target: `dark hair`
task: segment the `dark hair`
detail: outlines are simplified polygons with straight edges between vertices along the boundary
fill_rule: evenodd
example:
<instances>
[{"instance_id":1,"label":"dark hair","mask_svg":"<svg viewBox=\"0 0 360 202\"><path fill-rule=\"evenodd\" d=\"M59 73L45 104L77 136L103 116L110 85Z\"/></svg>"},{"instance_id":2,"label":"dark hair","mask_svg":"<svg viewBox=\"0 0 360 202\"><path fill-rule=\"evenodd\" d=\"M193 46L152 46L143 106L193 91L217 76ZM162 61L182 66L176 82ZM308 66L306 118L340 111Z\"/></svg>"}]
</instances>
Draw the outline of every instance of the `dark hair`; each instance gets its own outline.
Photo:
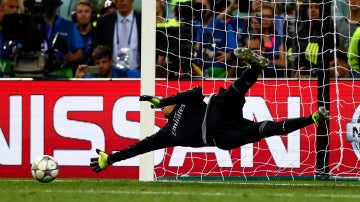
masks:
<instances>
[{"instance_id":1,"label":"dark hair","mask_svg":"<svg viewBox=\"0 0 360 202\"><path fill-rule=\"evenodd\" d=\"M337 48L336 51L336 55L338 60L348 61L347 60L347 51L342 49L343 48Z\"/></svg>"},{"instance_id":2,"label":"dark hair","mask_svg":"<svg viewBox=\"0 0 360 202\"><path fill-rule=\"evenodd\" d=\"M215 1L214 10L215 12L219 12L223 10L224 9L225 9L230 5L230 1L226 0L217 0Z\"/></svg>"},{"instance_id":3,"label":"dark hair","mask_svg":"<svg viewBox=\"0 0 360 202\"><path fill-rule=\"evenodd\" d=\"M323 9L324 3L320 0L305 0L299 7L298 13L299 17L299 19L304 21L308 21L309 19L307 15L308 9L310 8L311 4L317 4L319 7L319 17L321 18L323 14Z\"/></svg>"},{"instance_id":4,"label":"dark hair","mask_svg":"<svg viewBox=\"0 0 360 202\"><path fill-rule=\"evenodd\" d=\"M190 1L186 2L179 2L175 5L174 12L175 15L180 21L185 22L191 22L193 19L193 11L192 2Z\"/></svg>"},{"instance_id":5,"label":"dark hair","mask_svg":"<svg viewBox=\"0 0 360 202\"><path fill-rule=\"evenodd\" d=\"M209 6L211 11L214 11L214 5L216 0L208 0ZM202 6L204 6L203 3L202 4L201 2Z\"/></svg>"},{"instance_id":6,"label":"dark hair","mask_svg":"<svg viewBox=\"0 0 360 202\"><path fill-rule=\"evenodd\" d=\"M76 4L75 9L78 5L82 4L80 5L84 5L89 6L93 11L93 7L89 0L79 0Z\"/></svg>"},{"instance_id":7,"label":"dark hair","mask_svg":"<svg viewBox=\"0 0 360 202\"><path fill-rule=\"evenodd\" d=\"M112 51L110 47L102 45L97 45L99 46L95 47L92 53L92 59L95 60L101 59L103 58L107 58L112 59Z\"/></svg>"},{"instance_id":8,"label":"dark hair","mask_svg":"<svg viewBox=\"0 0 360 202\"><path fill-rule=\"evenodd\" d=\"M39 12L43 12L55 9L63 4L64 3L60 0L42 0L39 2L38 2L35 0L24 0L23 4L27 12L35 13Z\"/></svg>"},{"instance_id":9,"label":"dark hair","mask_svg":"<svg viewBox=\"0 0 360 202\"><path fill-rule=\"evenodd\" d=\"M101 8L99 13L102 15L105 14L107 9L110 8L115 8L115 9L117 8L116 4L112 1L108 0L106 0L104 3L103 7Z\"/></svg>"},{"instance_id":10,"label":"dark hair","mask_svg":"<svg viewBox=\"0 0 360 202\"><path fill-rule=\"evenodd\" d=\"M62 5L64 3L60 0L44 0L46 1L41 1L46 4L47 3L50 8L56 8Z\"/></svg>"}]
</instances>

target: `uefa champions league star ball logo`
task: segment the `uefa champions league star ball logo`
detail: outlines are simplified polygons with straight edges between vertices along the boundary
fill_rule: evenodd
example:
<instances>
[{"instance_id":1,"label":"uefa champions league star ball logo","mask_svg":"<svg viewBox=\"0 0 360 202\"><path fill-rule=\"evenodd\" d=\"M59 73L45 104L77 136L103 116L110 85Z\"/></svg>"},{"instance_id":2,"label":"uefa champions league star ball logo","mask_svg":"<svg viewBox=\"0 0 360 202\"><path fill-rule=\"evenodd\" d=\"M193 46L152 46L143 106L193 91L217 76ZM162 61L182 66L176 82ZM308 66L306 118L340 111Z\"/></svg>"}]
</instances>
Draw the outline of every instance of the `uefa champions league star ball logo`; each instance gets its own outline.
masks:
<instances>
[{"instance_id":1,"label":"uefa champions league star ball logo","mask_svg":"<svg viewBox=\"0 0 360 202\"><path fill-rule=\"evenodd\" d=\"M351 143L356 156L360 161L360 104L355 111L352 118L351 122L346 125L346 130L347 140Z\"/></svg>"}]
</instances>

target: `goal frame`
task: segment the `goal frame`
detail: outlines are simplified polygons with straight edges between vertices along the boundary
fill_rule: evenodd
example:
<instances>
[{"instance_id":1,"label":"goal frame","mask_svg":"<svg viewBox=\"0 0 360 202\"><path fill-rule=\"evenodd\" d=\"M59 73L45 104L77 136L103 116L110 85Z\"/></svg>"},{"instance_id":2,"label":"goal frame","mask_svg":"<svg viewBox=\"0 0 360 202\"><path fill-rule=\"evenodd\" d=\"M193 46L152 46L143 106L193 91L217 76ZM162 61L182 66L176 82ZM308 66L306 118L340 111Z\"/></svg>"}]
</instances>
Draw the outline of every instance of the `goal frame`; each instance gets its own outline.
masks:
<instances>
[{"instance_id":1,"label":"goal frame","mask_svg":"<svg viewBox=\"0 0 360 202\"><path fill-rule=\"evenodd\" d=\"M141 43L141 90L140 88L141 95L155 95L155 57L156 29L156 0L142 0L141 5L143 9L141 13L142 17L141 28L142 26ZM140 139L143 139L150 135L154 133L155 112L150 107L149 103L145 102L141 102L140 109ZM139 181L154 181L154 157L153 152L150 152L140 155L139 174Z\"/></svg>"},{"instance_id":2,"label":"goal frame","mask_svg":"<svg viewBox=\"0 0 360 202\"><path fill-rule=\"evenodd\" d=\"M141 35L141 90L140 89L141 94L155 95L155 70L156 32L156 0L143 0L141 3L142 8L142 24L141 24L144 34ZM330 174L329 169L329 136L328 138L329 130L329 120L327 124L320 126L317 131L316 174L320 178L328 178ZM140 139L143 139L154 133L154 128L155 112L151 110L148 103L142 102L140 110ZM319 69L318 80L318 106L325 106L328 110L330 106L329 91L329 73L328 68L323 65L323 69ZM149 152L140 156L139 177L139 181L154 181L154 156L153 152ZM331 7L330 0L323 0L324 8L324 17L331 17Z\"/></svg>"}]
</instances>

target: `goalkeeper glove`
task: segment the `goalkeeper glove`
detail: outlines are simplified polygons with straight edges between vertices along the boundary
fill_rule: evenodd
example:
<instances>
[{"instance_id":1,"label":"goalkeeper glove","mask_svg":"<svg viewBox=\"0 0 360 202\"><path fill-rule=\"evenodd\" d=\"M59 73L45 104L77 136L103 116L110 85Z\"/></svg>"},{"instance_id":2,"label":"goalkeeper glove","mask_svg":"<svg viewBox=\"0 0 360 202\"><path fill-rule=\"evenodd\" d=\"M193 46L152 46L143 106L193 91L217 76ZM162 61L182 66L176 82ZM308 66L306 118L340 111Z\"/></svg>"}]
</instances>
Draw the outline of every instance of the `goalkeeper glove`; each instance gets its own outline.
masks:
<instances>
[{"instance_id":1,"label":"goalkeeper glove","mask_svg":"<svg viewBox=\"0 0 360 202\"><path fill-rule=\"evenodd\" d=\"M103 170L107 167L112 164L112 163L109 158L109 155L106 153L98 149L96 149L96 153L99 154L99 157L93 158L90 159L90 166L94 168L92 168L93 172L94 172L98 173Z\"/></svg>"},{"instance_id":2,"label":"goalkeeper glove","mask_svg":"<svg viewBox=\"0 0 360 202\"><path fill-rule=\"evenodd\" d=\"M151 103L152 103L151 106L151 108L159 108L163 107L161 105L161 101L158 97L146 95L142 95L141 97L140 95L139 101L147 101Z\"/></svg>"}]
</instances>

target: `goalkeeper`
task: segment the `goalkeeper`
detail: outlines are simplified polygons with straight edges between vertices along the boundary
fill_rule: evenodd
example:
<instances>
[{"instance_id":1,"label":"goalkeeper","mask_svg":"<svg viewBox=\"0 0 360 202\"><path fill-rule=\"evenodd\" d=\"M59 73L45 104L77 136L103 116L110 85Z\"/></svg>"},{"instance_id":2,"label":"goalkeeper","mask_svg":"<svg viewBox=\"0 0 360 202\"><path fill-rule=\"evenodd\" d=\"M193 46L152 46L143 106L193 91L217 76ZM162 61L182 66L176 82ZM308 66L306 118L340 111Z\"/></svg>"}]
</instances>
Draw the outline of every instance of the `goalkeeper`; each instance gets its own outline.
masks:
<instances>
[{"instance_id":1,"label":"goalkeeper","mask_svg":"<svg viewBox=\"0 0 360 202\"><path fill-rule=\"evenodd\" d=\"M98 149L96 151L99 156L91 159L90 165L93 171L97 173L114 163L123 160L154 150L175 146L199 147L210 146L215 146L221 149L228 150L236 148L246 144L256 142L262 139L270 136L287 134L294 131L312 124L316 124L316 126L329 119L329 112L323 107L319 107L318 111L307 117L294 118L278 122L268 121L256 122L243 118L242 110L245 103L245 94L256 81L261 70L268 66L268 60L263 57L256 54L249 49L243 48L236 48L232 54L233 58L238 58L249 63L251 67L244 71L240 78L233 82L231 86L227 89L221 89L218 94L215 94L210 97L208 104L203 101L204 97L201 87L196 87L190 90L185 91L163 99L146 95L140 96L140 101L148 101L152 103L152 108L161 108L164 115L168 120L167 124L156 133L122 150L112 154L108 154Z\"/></svg>"}]
</instances>

